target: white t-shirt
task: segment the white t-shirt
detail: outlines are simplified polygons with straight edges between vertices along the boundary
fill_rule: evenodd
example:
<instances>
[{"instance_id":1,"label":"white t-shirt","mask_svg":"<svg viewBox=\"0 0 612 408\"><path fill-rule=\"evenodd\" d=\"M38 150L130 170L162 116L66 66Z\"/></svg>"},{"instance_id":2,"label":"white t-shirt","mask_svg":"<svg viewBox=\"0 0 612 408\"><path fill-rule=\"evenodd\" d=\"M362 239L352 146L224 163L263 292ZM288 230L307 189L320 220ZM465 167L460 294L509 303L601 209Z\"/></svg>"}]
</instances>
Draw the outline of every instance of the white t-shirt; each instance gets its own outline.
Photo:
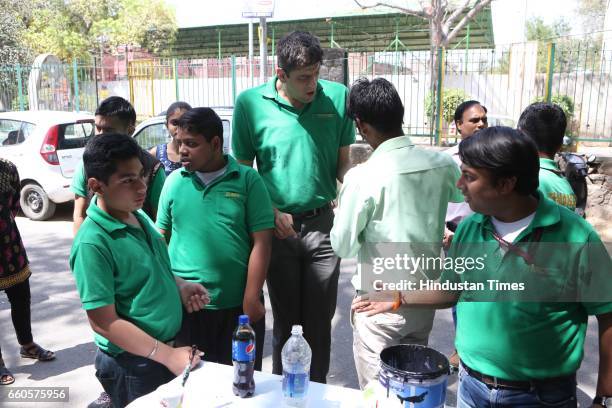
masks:
<instances>
[{"instance_id":1,"label":"white t-shirt","mask_svg":"<svg viewBox=\"0 0 612 408\"><path fill-rule=\"evenodd\" d=\"M447 211L445 219L446 222L452 222L458 224L465 218L474 213L469 206L465 201L461 203L448 203ZM443 152L450 155L453 160L457 165L460 169L461 163L458 152L458 148L459 144L456 145L447 149Z\"/></svg>"},{"instance_id":2,"label":"white t-shirt","mask_svg":"<svg viewBox=\"0 0 612 408\"><path fill-rule=\"evenodd\" d=\"M490 218L494 227L499 236L507 242L513 243L514 241L522 231L526 229L533 219L535 215L535 212L526 217L517 221L509 223L503 222L493 217Z\"/></svg>"},{"instance_id":3,"label":"white t-shirt","mask_svg":"<svg viewBox=\"0 0 612 408\"><path fill-rule=\"evenodd\" d=\"M220 177L224 174L227 168L227 165L225 166L219 170L212 172L196 172L198 178L202 181L205 186L207 186L215 180Z\"/></svg>"}]
</instances>

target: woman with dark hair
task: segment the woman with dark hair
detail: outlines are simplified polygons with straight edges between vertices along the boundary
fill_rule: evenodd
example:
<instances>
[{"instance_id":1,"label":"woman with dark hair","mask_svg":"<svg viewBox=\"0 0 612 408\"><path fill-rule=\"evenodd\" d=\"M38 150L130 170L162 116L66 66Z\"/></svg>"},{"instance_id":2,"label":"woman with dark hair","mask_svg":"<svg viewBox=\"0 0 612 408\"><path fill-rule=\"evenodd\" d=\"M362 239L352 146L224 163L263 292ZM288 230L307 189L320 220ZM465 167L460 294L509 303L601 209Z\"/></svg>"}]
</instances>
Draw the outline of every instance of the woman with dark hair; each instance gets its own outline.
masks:
<instances>
[{"instance_id":1,"label":"woman with dark hair","mask_svg":"<svg viewBox=\"0 0 612 408\"><path fill-rule=\"evenodd\" d=\"M185 102L179 101L171 104L166 111L166 127L170 135L171 139L168 143L158 145L150 149L149 152L157 158L163 165L167 176L173 171L182 167L180 160L179 148L178 143L175 138L177 130L176 124L179 118L187 111L191 109L191 106Z\"/></svg>"},{"instance_id":2,"label":"woman with dark hair","mask_svg":"<svg viewBox=\"0 0 612 408\"><path fill-rule=\"evenodd\" d=\"M18 341L21 346L20 353L22 357L36 359L40 361L48 361L55 358L54 353L44 349L34 342L31 331L30 294L29 278L31 274L27 257L15 220L17 214L20 208L20 182L17 169L13 163L4 159L0 159L0 254L0 289L5 291L11 306L11 317ZM15 379L12 373L6 368L0 349L0 385L8 385L14 383Z\"/></svg>"}]
</instances>

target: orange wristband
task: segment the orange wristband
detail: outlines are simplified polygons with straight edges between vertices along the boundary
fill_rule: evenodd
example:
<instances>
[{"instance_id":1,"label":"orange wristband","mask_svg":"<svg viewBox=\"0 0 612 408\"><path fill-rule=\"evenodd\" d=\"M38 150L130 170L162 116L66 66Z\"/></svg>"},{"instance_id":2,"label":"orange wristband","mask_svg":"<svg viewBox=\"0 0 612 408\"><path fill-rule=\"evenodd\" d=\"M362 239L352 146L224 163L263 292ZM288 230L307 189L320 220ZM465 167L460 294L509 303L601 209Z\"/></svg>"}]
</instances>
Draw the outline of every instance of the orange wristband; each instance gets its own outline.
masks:
<instances>
[{"instance_id":1,"label":"orange wristband","mask_svg":"<svg viewBox=\"0 0 612 408\"><path fill-rule=\"evenodd\" d=\"M401 294L398 290L398 292L396 292L396 297L397 295L395 302L394 302L392 310L394 311L398 309L401 305L402 304L401 299Z\"/></svg>"}]
</instances>

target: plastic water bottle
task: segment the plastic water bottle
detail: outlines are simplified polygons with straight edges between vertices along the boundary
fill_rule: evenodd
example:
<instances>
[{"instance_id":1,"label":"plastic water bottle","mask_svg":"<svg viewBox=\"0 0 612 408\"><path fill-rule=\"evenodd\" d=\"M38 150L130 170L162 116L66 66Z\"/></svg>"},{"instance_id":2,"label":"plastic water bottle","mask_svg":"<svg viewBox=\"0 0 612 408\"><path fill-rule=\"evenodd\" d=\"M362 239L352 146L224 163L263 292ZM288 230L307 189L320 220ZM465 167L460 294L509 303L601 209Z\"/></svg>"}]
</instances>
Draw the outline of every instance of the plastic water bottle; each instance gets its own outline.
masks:
<instances>
[{"instance_id":1,"label":"plastic water bottle","mask_svg":"<svg viewBox=\"0 0 612 408\"><path fill-rule=\"evenodd\" d=\"M239 315L239 325L234 332L232 340L232 357L234 370L233 385L233 390L234 394L243 398L252 396L255 390L254 373L255 355L256 339L254 330L249 324L249 319L248 315Z\"/></svg>"},{"instance_id":2,"label":"plastic water bottle","mask_svg":"<svg viewBox=\"0 0 612 408\"><path fill-rule=\"evenodd\" d=\"M309 376L312 353L311 349L307 342L302 335L303 331L301 325L294 325L292 328L292 335L285 344L282 349L283 383L282 387L285 405L299 407L305 405L309 382Z\"/></svg>"}]
</instances>

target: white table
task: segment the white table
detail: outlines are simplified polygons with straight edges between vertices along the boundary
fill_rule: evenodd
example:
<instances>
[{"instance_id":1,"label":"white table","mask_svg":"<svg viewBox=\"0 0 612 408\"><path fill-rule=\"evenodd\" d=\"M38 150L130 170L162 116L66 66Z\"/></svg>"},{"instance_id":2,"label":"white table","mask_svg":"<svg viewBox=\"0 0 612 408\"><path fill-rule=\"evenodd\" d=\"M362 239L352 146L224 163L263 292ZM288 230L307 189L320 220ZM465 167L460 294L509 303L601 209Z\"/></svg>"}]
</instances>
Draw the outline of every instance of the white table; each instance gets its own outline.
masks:
<instances>
[{"instance_id":1,"label":"white table","mask_svg":"<svg viewBox=\"0 0 612 408\"><path fill-rule=\"evenodd\" d=\"M255 371L254 377L256 386L254 396L244 399L234 396L232 389L233 367L204 361L197 369L192 371L186 383L182 408L204 407L208 408L243 407L281 407L283 399L282 394L282 376ZM362 407L362 392L358 390L310 382L306 407L316 408L357 408ZM181 395L181 378L179 377L160 387L155 391L132 402L128 407L133 408L150 408L161 407L160 402L164 396Z\"/></svg>"}]
</instances>

